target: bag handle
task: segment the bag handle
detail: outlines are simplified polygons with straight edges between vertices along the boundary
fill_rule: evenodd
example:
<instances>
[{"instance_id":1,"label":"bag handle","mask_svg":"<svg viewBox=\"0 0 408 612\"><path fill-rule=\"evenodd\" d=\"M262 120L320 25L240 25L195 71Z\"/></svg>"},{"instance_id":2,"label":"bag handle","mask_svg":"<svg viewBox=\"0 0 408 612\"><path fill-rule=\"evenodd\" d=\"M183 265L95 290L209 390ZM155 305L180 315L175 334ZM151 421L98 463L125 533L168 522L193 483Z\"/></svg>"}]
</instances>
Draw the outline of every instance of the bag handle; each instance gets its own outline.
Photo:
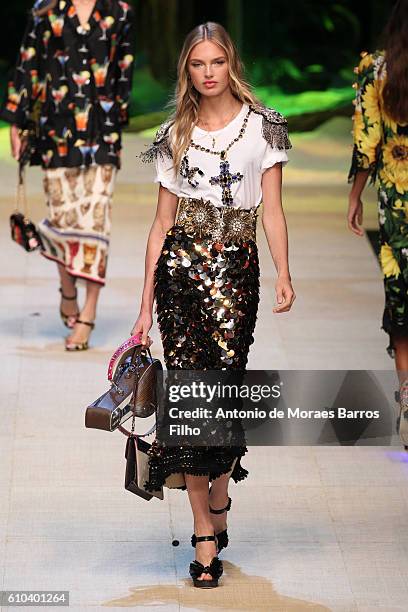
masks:
<instances>
[{"instance_id":1,"label":"bag handle","mask_svg":"<svg viewBox=\"0 0 408 612\"><path fill-rule=\"evenodd\" d=\"M107 373L108 381L111 382L113 377L113 373L114 367L117 361L124 351L133 346L141 345L142 331L129 338L118 347L113 354L110 360Z\"/></svg>"},{"instance_id":2,"label":"bag handle","mask_svg":"<svg viewBox=\"0 0 408 612\"><path fill-rule=\"evenodd\" d=\"M25 165L19 160L18 167L16 198L16 210L21 213L21 208L25 218L29 218L30 214L26 191L25 172Z\"/></svg>"}]
</instances>

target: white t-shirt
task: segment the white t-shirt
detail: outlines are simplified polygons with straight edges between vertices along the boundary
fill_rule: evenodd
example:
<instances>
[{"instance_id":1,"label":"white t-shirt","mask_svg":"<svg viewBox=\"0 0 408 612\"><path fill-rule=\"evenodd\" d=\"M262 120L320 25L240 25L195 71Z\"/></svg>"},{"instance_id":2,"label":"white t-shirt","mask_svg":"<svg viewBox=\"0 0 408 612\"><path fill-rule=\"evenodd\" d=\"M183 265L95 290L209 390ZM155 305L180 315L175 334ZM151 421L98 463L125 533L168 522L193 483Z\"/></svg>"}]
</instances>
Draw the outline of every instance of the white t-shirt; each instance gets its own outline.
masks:
<instances>
[{"instance_id":1,"label":"white t-shirt","mask_svg":"<svg viewBox=\"0 0 408 612\"><path fill-rule=\"evenodd\" d=\"M233 207L247 209L260 205L262 198L261 180L263 172L268 168L279 162L285 165L288 161L286 150L274 149L265 139L262 134L262 115L251 111L249 117L244 136L232 145L227 154L230 174L235 176L236 181L231 184L230 188L233 199ZM179 172L175 178L173 167L173 160L166 156L158 155L155 160L156 172L154 182L158 183L179 197L190 197L208 200L217 206L225 206L222 197L222 188L220 184L211 184L210 179L219 176L221 159L219 155L215 155L190 147L187 153L189 170L196 168L195 172L190 175L190 181ZM204 147L212 149L213 138L215 138L214 150L221 151L226 148L233 139L238 136L244 119L249 109L248 105L244 103L240 112L228 125L217 131L208 132L195 126L192 133L193 142ZM169 130L169 139L171 142L172 125Z\"/></svg>"}]
</instances>

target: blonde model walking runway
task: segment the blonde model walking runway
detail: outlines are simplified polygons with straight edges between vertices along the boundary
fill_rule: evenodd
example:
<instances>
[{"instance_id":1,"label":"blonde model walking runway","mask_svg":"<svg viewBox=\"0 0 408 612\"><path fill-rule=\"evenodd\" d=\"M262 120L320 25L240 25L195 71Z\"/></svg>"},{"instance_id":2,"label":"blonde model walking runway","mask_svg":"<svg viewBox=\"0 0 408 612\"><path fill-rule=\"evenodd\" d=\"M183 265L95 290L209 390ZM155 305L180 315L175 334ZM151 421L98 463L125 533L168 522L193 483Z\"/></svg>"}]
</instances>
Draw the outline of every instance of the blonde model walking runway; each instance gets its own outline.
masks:
<instances>
[{"instance_id":1,"label":"blonde model walking runway","mask_svg":"<svg viewBox=\"0 0 408 612\"><path fill-rule=\"evenodd\" d=\"M277 305L274 313L289 311L295 298L288 267L287 233L281 200L282 167L288 160L286 151L290 148L285 118L278 112L261 104L243 78L241 63L232 40L221 25L206 23L195 28L186 38L178 63L178 79L172 117L161 126L152 145L142 155L143 161L156 161L156 180L160 185L156 216L149 235L146 257L146 271L140 314L131 332L142 332L144 342L149 343L148 332L152 324L152 308L155 299L167 370L245 370L255 327L259 298L259 263L256 239L256 222L260 204L264 205L262 220L278 275L276 286ZM216 587L223 570L222 563L217 554L228 545L226 513L232 506L227 487L231 476L235 482L243 481L249 473L240 463L247 450L245 446L166 446L159 431L150 451L150 476L145 488L155 489L161 485L187 490L194 518L194 532L191 543L196 549L196 558L189 567L195 587ZM182 483L174 481L175 474L182 478Z\"/></svg>"}]
</instances>

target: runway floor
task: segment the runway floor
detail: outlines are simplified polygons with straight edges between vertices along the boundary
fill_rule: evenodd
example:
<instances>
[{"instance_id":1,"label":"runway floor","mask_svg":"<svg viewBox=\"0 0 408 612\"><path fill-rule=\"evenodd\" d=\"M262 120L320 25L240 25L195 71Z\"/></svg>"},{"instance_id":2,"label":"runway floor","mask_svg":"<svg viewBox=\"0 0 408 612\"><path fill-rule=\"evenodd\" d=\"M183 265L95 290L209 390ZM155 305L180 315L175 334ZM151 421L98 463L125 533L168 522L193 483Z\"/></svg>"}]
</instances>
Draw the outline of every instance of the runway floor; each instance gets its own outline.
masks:
<instances>
[{"instance_id":1,"label":"runway floor","mask_svg":"<svg viewBox=\"0 0 408 612\"><path fill-rule=\"evenodd\" d=\"M129 134L125 139L125 163L118 180L113 209L113 227L107 286L102 291L96 326L88 353L71 354L63 351L64 328L58 316L59 297L55 265L36 254L26 254L9 239L8 217L12 209L15 167L7 159L0 163L0 179L3 189L0 200L2 257L1 278L1 336L0 589L70 590L70 609L77 611L103 607L177 611L204 610L351 611L406 611L408 607L408 458L396 437L392 446L370 447L251 447L242 464L250 473L246 481L231 485L232 508L228 515L230 546L219 555L225 563L219 589L204 591L194 589L188 576L188 565L195 555L190 543L192 524L186 492L165 490L165 501L139 499L124 489L124 436L84 428L84 408L107 388L106 369L108 358L119 343L126 338L139 310L147 233L155 211L157 187L152 184L153 168L143 166L135 157L147 142ZM380 327L383 304L382 277L369 240L348 233L345 221L348 188L345 178L350 154L349 123L338 118L311 134L292 135L294 148L284 172L284 204L289 230L291 272L297 299L291 313L273 315L275 271L262 229L258 226L262 290L257 326L248 364L248 369L334 369L393 370L393 362L385 352L387 337ZM33 217L38 220L44 213L39 169L29 169L29 191ZM366 198L365 227L376 229L375 190L370 189ZM163 357L156 323L151 331L153 355Z\"/></svg>"}]
</instances>

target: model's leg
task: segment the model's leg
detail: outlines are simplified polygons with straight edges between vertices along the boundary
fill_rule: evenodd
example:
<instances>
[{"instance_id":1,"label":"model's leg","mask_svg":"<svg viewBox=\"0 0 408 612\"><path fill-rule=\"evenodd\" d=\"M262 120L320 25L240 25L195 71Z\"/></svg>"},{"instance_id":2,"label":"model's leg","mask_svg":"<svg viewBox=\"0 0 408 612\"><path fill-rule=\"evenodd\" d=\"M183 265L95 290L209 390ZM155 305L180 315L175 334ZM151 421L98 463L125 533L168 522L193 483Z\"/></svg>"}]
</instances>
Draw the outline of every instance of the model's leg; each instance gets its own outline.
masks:
<instances>
[{"instance_id":1,"label":"model's leg","mask_svg":"<svg viewBox=\"0 0 408 612\"><path fill-rule=\"evenodd\" d=\"M395 362L400 384L407 379L408 375L408 338L394 338L393 342L395 347Z\"/></svg>"},{"instance_id":2,"label":"model's leg","mask_svg":"<svg viewBox=\"0 0 408 612\"><path fill-rule=\"evenodd\" d=\"M230 477L232 470L228 473L220 476L212 481L211 486L211 492L209 496L209 505L214 509L220 509L226 507L228 503L228 488ZM226 512L219 514L210 513L211 520L216 533L223 531L227 528L227 513Z\"/></svg>"},{"instance_id":3,"label":"model's leg","mask_svg":"<svg viewBox=\"0 0 408 612\"><path fill-rule=\"evenodd\" d=\"M186 485L194 519L194 532L196 536L211 535L215 532L211 520L209 510L209 480L208 476L196 476L185 473L185 477ZM205 565L209 565L213 557L217 555L216 541L203 541L196 543L196 560ZM202 573L199 579L206 579L211 580L212 576L206 573Z\"/></svg>"},{"instance_id":4,"label":"model's leg","mask_svg":"<svg viewBox=\"0 0 408 612\"><path fill-rule=\"evenodd\" d=\"M41 221L40 225L47 238L44 242L45 248L45 252L49 255L58 257L61 261L67 263L66 252L66 237L63 231L70 229L66 224L70 205L67 200L65 188L64 168L43 169L43 183L46 205L48 210L47 219L48 226L45 227ZM75 297L75 277L68 273L63 263L57 263L57 267L60 280L60 285L63 294L69 297ZM79 310L77 300L69 300L65 299L60 296L60 308L63 313L69 316L77 314ZM70 328L74 322L74 315L69 319Z\"/></svg>"},{"instance_id":5,"label":"model's leg","mask_svg":"<svg viewBox=\"0 0 408 612\"><path fill-rule=\"evenodd\" d=\"M94 322L96 315L97 306L101 285L92 281L86 281L86 299L85 304L80 313L79 319L83 321ZM86 341L89 337L91 330L90 326L80 323L76 323L73 330L72 334L67 338L67 342L72 343L81 343Z\"/></svg>"},{"instance_id":6,"label":"model's leg","mask_svg":"<svg viewBox=\"0 0 408 612\"><path fill-rule=\"evenodd\" d=\"M74 277L68 273L63 265L58 263L57 265L59 273L60 279L60 284L62 289L62 293L67 297L71 297L75 296L75 292L76 286ZM61 297L61 304L62 310L65 314L69 315L73 315L78 312L78 304L76 300L67 300Z\"/></svg>"}]
</instances>

